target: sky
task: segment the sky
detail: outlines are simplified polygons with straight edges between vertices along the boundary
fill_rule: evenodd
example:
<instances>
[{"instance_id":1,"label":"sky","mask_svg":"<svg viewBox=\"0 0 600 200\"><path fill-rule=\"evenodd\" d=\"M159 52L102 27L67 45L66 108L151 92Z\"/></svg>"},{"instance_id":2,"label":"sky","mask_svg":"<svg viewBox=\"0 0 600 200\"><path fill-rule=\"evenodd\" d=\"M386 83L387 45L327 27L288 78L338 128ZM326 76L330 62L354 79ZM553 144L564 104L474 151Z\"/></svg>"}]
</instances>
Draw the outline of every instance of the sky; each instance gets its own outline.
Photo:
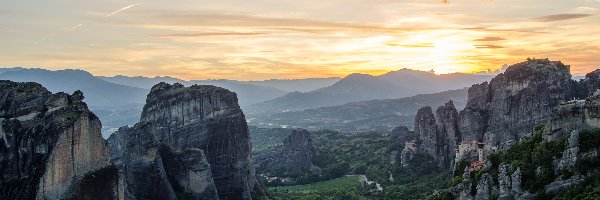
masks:
<instances>
[{"instance_id":1,"label":"sky","mask_svg":"<svg viewBox=\"0 0 600 200\"><path fill-rule=\"evenodd\" d=\"M582 75L600 67L600 0L221 0L215 1L193 0L10 0L0 0L0 67L31 67L51 69L83 69L95 75L160 76L171 76L184 79L220 79L253 80L319 77L342 77L351 73L365 73L375 75L403 68L423 70L439 73L494 71L506 64L519 63L530 57L558 60L571 66L573 75Z\"/></svg>"}]
</instances>

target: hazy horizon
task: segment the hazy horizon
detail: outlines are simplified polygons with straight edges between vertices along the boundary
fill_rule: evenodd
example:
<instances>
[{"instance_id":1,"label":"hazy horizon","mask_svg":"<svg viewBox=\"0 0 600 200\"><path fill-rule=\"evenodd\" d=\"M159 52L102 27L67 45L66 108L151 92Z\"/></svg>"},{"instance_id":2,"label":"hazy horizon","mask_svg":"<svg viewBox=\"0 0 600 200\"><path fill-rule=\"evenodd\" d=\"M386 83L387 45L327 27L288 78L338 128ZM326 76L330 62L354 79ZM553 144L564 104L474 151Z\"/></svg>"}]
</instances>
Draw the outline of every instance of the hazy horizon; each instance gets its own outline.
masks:
<instances>
[{"instance_id":1,"label":"hazy horizon","mask_svg":"<svg viewBox=\"0 0 600 200\"><path fill-rule=\"evenodd\" d=\"M94 1L76 2L61 0L57 1L5 1L0 3L0 66L42 67L53 70L71 68L83 69L101 77L119 75L152 77L166 75L186 80L213 79L254 80L342 77L352 73L362 73L376 75L402 68L441 73L492 71L500 69L503 64L514 64L531 57L560 60L569 65L573 74L579 76L598 68L600 60L597 56L600 52L599 0L555 1L505 1L483 0L461 1L414 0L406 1L344 1L310 2L293 0L287 1L180 1L176 3L158 0L134 1Z\"/></svg>"},{"instance_id":2,"label":"hazy horizon","mask_svg":"<svg viewBox=\"0 0 600 200\"><path fill-rule=\"evenodd\" d=\"M179 79L184 81L207 80L228 80L246 82L274 81L296 80L317 79L341 79L348 76L352 74L363 74L365 73L349 72L349 73L339 77L316 77L294 78L283 78L261 79L250 79L242 80L234 79L218 78L196 79L187 79L174 76L168 74L162 75L151 76L139 75L125 75L121 74L109 75L98 75L84 69L80 68L75 68L53 69L38 67L6 67L0 66L0 69L15 69L38 70L60 71L65 70L79 70L87 72L96 77L119 77L119 76L131 78L168 78ZM366 74L373 76L378 76L386 74L391 72L395 72L403 70L409 70L422 72L437 75L462 74L476 75L489 76L494 76L498 74L503 72L504 68L493 71L468 73L462 72L438 73L431 71L420 70L418 69L401 68L399 69L394 69L380 73L376 74Z\"/></svg>"}]
</instances>

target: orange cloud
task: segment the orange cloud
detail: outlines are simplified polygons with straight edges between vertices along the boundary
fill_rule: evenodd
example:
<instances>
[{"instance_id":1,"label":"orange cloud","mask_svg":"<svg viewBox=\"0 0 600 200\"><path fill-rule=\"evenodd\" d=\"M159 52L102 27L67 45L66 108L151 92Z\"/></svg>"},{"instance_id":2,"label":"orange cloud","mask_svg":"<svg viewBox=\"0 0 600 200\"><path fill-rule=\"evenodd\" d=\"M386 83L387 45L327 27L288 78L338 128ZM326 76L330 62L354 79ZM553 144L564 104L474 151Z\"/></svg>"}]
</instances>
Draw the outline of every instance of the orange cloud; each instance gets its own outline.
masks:
<instances>
[{"instance_id":1,"label":"orange cloud","mask_svg":"<svg viewBox=\"0 0 600 200\"><path fill-rule=\"evenodd\" d=\"M536 18L536 20L543 22L551 22L569 20L583 18L588 17L593 15L589 14L557 14L555 15L549 15Z\"/></svg>"}]
</instances>

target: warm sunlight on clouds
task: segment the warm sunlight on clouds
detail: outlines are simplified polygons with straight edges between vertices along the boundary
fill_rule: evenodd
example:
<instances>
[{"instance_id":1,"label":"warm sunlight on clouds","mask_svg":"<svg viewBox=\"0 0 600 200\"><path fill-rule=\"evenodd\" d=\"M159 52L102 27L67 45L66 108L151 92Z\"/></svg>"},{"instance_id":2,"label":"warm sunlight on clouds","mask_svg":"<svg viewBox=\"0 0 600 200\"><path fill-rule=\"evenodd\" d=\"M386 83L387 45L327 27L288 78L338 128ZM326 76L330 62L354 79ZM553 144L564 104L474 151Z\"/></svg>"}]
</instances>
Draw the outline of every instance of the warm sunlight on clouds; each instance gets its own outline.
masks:
<instances>
[{"instance_id":1,"label":"warm sunlight on clouds","mask_svg":"<svg viewBox=\"0 0 600 200\"><path fill-rule=\"evenodd\" d=\"M60 0L56 1L18 1L0 2L0 67L26 66L56 69L81 68L98 75L142 75L146 76L167 75L187 79L221 78L246 80L253 79L321 77L342 76L355 72L377 74L402 68L433 70L437 73L475 72L499 69L502 65L519 62L528 57L548 58L572 65L572 72L579 75L597 68L600 64L600 18L599 14L600 2L587 0L559 1L531 0L488 1L474 0L445 2L420 0L397 1L383 0L277 1L273 0L245 1L234 0L218 1L199 1L185 0L177 2L158 0L124 1L120 0L75 2Z\"/></svg>"}]
</instances>

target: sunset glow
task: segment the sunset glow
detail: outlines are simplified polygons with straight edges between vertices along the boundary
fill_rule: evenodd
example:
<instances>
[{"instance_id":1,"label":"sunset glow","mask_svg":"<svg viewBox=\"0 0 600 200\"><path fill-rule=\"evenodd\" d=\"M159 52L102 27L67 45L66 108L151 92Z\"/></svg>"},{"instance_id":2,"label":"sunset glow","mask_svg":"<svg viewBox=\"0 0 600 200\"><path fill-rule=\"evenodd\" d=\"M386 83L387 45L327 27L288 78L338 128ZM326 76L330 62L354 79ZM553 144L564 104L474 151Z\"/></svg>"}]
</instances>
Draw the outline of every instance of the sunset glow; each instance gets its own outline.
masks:
<instances>
[{"instance_id":1,"label":"sunset glow","mask_svg":"<svg viewBox=\"0 0 600 200\"><path fill-rule=\"evenodd\" d=\"M433 70L437 73L475 72L499 69L502 65L520 62L529 57L548 58L570 64L573 75L580 75L600 67L600 0L551 1L489 0L439 1L412 0L400 1L379 0L283 1L268 0L250 1L194 1L190 0L174 1L149 0L131 1L116 0L100 1L38 1L0 1L0 58L2 67L36 67L52 69L80 68L97 75L115 75L170 76L186 79L218 79L257 80L278 78L339 77L352 73L379 74L403 68Z\"/></svg>"}]
</instances>

